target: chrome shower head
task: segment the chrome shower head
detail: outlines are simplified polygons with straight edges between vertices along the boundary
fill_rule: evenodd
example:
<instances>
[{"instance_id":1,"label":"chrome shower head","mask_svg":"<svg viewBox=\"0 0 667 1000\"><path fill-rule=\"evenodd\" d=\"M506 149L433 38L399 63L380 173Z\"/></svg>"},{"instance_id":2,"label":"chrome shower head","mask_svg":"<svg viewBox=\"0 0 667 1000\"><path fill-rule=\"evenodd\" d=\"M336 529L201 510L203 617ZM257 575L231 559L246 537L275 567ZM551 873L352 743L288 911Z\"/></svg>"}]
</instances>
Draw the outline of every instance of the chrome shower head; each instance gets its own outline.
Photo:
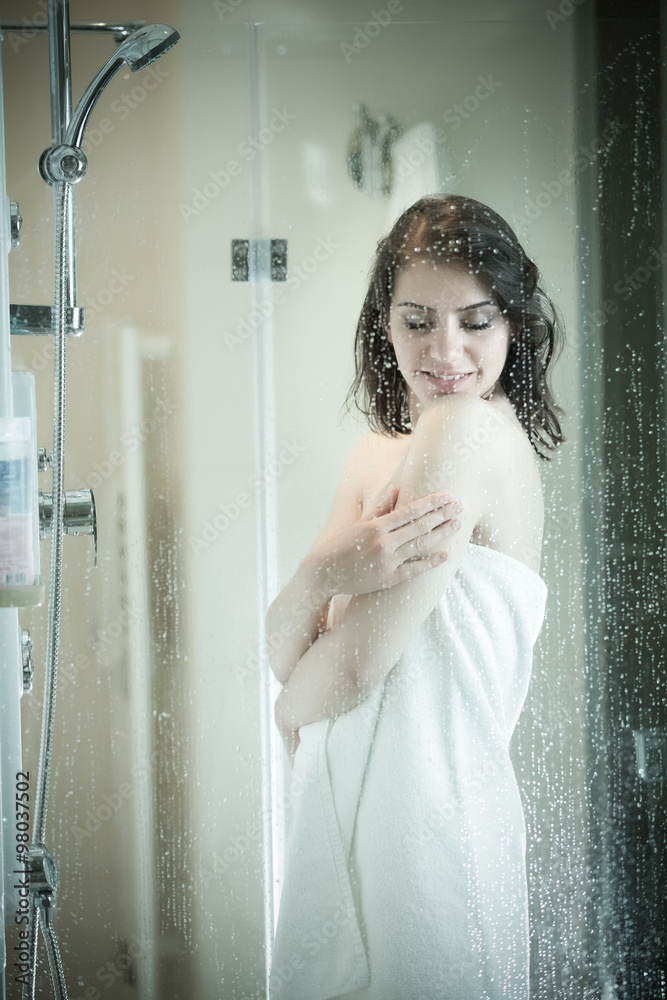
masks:
<instances>
[{"instance_id":1,"label":"chrome shower head","mask_svg":"<svg viewBox=\"0 0 667 1000\"><path fill-rule=\"evenodd\" d=\"M141 27L130 35L119 47L115 56L121 56L134 73L144 68L174 45L180 38L179 32L167 25L155 24Z\"/></svg>"},{"instance_id":2,"label":"chrome shower head","mask_svg":"<svg viewBox=\"0 0 667 1000\"><path fill-rule=\"evenodd\" d=\"M63 142L65 146L81 148L87 122L93 108L106 85L123 64L127 64L133 72L143 69L174 45L180 39L180 34L172 27L162 24L155 24L141 27L124 40L103 66L88 87L77 105L68 124Z\"/></svg>"}]
</instances>

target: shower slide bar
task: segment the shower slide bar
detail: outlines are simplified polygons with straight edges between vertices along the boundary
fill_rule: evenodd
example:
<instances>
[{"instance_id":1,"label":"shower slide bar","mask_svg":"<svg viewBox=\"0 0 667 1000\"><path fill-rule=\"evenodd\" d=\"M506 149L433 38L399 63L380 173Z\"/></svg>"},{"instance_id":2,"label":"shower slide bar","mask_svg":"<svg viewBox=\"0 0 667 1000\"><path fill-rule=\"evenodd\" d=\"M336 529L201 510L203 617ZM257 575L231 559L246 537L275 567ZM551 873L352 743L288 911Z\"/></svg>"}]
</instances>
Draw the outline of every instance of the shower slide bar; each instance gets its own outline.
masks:
<instances>
[{"instance_id":1,"label":"shower slide bar","mask_svg":"<svg viewBox=\"0 0 667 1000\"><path fill-rule=\"evenodd\" d=\"M69 314L76 308L75 254L72 203L73 186L85 176L88 164L82 148L85 129L91 112L104 88L123 64L133 72L143 69L179 41L179 33L167 24L143 25L122 36L120 46L107 60L72 111L71 82L69 0L48 0L48 30L51 96L52 141L40 159L39 172L43 180L53 188L55 228L54 305L45 312L40 332L54 335L54 448L48 459L54 481L51 495L43 494L44 533L51 533L51 551L43 710L34 816L27 862L30 903L29 939L27 944L29 973L22 986L22 1000L35 999L39 929L43 935L56 1000L67 1000L67 988L52 916L58 884L56 864L44 844L53 748L62 592L62 544L65 533L77 533L82 519L85 532L96 527L93 494L88 497L64 490L65 393L66 347ZM12 244L18 244L20 218L18 205L12 207ZM153 997L151 984L143 995ZM103 30L99 25L87 30ZM115 24L109 30L122 28Z\"/></svg>"}]
</instances>

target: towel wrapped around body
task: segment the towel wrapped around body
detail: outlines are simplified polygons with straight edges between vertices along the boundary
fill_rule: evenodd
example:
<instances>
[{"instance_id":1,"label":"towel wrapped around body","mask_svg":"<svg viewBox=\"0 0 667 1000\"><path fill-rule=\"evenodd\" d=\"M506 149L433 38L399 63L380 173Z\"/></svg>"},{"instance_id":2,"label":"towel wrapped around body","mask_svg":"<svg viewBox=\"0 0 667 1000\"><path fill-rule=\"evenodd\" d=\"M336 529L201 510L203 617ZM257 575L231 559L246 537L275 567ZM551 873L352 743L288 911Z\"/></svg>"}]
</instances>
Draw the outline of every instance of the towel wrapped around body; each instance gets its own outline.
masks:
<instances>
[{"instance_id":1,"label":"towel wrapped around body","mask_svg":"<svg viewBox=\"0 0 667 1000\"><path fill-rule=\"evenodd\" d=\"M285 873L270 973L270 1000L529 1000L529 942L524 817L508 746L527 692L534 646L544 618L547 589L541 577L518 559L472 542L448 589L387 676L361 704L333 720L324 720L302 727L292 775L294 809L286 847Z\"/></svg>"}]
</instances>

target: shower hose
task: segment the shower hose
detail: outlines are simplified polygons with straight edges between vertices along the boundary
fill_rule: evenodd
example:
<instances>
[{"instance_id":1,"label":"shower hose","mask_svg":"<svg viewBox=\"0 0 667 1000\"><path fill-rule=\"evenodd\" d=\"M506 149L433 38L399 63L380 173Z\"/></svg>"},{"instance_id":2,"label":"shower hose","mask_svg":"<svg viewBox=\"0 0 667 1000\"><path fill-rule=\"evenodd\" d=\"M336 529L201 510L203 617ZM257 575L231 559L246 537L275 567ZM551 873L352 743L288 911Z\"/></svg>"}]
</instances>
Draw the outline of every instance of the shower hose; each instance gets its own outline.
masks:
<instances>
[{"instance_id":1,"label":"shower hose","mask_svg":"<svg viewBox=\"0 0 667 1000\"><path fill-rule=\"evenodd\" d=\"M54 185L55 235L55 280L52 331L54 342L54 436L51 460L52 474L52 512L48 615L43 707L37 783L31 850L44 845L53 742L57 680L62 586L62 561L65 496L64 491L65 373L66 321L68 283L67 264L69 239L67 221L72 186L65 181ZM67 992L58 944L51 920L52 894L31 890L29 942L30 981L22 986L22 1000L35 1000L38 934L40 923L44 937L56 1000L67 1000Z\"/></svg>"}]
</instances>

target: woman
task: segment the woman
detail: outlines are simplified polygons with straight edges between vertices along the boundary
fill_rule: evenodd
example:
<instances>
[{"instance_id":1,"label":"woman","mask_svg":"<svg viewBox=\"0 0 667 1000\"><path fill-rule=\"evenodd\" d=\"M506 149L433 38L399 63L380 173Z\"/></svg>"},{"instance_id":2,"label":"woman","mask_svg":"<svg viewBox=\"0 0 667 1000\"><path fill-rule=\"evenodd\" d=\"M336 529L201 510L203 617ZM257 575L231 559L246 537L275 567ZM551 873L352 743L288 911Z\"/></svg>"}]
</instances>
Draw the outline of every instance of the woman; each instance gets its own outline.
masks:
<instances>
[{"instance_id":1,"label":"woman","mask_svg":"<svg viewBox=\"0 0 667 1000\"><path fill-rule=\"evenodd\" d=\"M270 665L284 686L275 704L275 719L294 765L294 810L271 974L271 995L300 1000L348 998L484 1000L528 997L528 928L523 813L507 747L527 690L533 647L543 619L546 588L539 574L544 509L536 455L545 459L564 439L546 375L560 338L556 314L514 232L495 212L471 198L424 197L404 213L380 245L356 335L357 376L350 392L368 419L372 430L357 444L344 471L329 520L294 576L269 609L266 630L292 631Z\"/></svg>"}]
</instances>

